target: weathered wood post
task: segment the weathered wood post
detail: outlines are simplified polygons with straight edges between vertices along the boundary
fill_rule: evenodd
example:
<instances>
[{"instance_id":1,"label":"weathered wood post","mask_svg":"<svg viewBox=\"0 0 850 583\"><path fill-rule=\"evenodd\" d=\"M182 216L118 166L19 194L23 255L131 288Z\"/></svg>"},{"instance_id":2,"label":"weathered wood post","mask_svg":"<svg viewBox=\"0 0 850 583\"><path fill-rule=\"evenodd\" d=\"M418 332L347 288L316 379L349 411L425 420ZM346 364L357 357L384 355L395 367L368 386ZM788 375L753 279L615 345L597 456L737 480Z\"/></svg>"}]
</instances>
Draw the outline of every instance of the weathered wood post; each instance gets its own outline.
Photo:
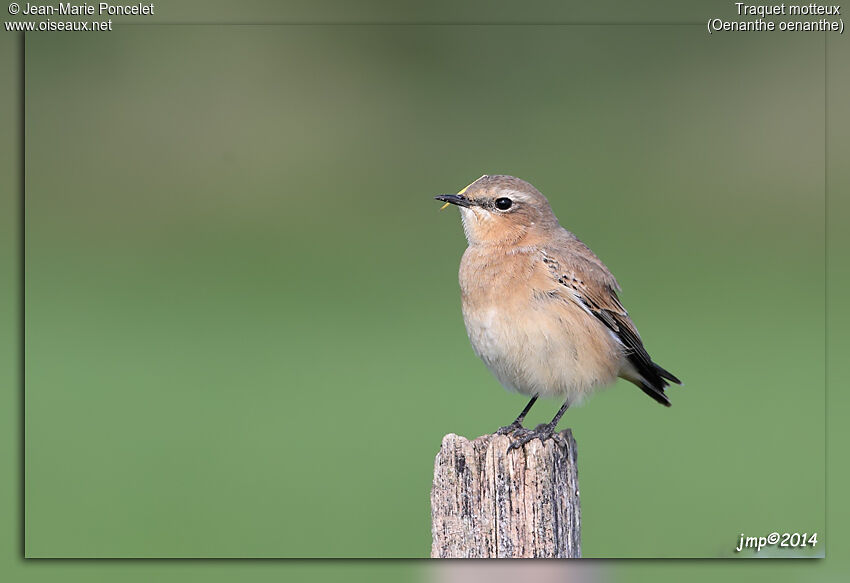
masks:
<instances>
[{"instance_id":1,"label":"weathered wood post","mask_svg":"<svg viewBox=\"0 0 850 583\"><path fill-rule=\"evenodd\" d=\"M445 435L436 459L433 484L431 493L432 531L432 558L507 558L534 557L563 558L580 557L580 515L576 444L569 429L545 442L535 439L519 449L506 452L512 438L499 435L486 435L472 441L454 434Z\"/></svg>"}]
</instances>

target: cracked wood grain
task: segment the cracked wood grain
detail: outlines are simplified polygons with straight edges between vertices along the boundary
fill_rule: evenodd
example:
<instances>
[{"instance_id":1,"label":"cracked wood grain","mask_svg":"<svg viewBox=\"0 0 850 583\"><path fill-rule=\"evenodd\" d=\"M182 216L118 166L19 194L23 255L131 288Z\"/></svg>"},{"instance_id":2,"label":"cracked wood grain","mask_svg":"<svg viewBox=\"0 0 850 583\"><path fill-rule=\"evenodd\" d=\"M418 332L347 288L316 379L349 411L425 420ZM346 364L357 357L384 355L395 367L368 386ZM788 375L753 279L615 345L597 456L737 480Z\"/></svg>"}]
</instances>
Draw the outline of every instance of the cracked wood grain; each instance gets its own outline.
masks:
<instances>
[{"instance_id":1,"label":"cracked wood grain","mask_svg":"<svg viewBox=\"0 0 850 583\"><path fill-rule=\"evenodd\" d=\"M486 435L472 441L452 433L444 437L435 462L434 479L431 494L432 526L432 558L567 558L580 556L580 512L576 457L576 444L569 429L544 443L536 438L520 449L506 452L511 440L508 436Z\"/></svg>"}]
</instances>

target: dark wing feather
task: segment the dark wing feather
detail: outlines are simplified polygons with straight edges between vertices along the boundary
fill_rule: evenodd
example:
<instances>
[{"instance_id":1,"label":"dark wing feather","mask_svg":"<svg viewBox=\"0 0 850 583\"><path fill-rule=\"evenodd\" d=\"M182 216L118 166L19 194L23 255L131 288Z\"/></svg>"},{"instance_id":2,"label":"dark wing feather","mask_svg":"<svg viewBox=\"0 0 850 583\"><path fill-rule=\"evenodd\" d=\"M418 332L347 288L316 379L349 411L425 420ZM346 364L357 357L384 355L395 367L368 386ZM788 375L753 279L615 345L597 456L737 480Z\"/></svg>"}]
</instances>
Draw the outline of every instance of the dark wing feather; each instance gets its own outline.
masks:
<instances>
[{"instance_id":1,"label":"dark wing feather","mask_svg":"<svg viewBox=\"0 0 850 583\"><path fill-rule=\"evenodd\" d=\"M569 254L569 261L565 260L563 254L557 254L550 250L544 252L543 260L558 283L569 290L571 296L587 311L609 328L622 344L627 358L640 375L640 379L629 379L651 397L663 405L670 406L670 402L663 390L669 385L668 381L681 384L680 380L672 374L653 362L645 348L638 332L619 299L616 292L619 286L613 276L597 257L576 238L568 242L574 246L582 246L580 255L573 253Z\"/></svg>"}]
</instances>

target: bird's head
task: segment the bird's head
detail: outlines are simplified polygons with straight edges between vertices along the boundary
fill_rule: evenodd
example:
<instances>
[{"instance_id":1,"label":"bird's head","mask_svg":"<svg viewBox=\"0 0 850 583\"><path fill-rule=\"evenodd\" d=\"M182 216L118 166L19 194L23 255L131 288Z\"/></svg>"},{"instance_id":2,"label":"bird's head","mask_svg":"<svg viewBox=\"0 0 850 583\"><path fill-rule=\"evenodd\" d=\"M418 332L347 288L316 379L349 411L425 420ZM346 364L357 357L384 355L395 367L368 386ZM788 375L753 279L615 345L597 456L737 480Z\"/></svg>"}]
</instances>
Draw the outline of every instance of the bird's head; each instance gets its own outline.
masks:
<instances>
[{"instance_id":1,"label":"bird's head","mask_svg":"<svg viewBox=\"0 0 850 583\"><path fill-rule=\"evenodd\" d=\"M464 231L470 245L493 244L515 244L529 235L544 235L550 230L558 227L558 222L546 198L531 184L516 177L505 175L484 175L456 194L439 195L434 199L460 207Z\"/></svg>"}]
</instances>

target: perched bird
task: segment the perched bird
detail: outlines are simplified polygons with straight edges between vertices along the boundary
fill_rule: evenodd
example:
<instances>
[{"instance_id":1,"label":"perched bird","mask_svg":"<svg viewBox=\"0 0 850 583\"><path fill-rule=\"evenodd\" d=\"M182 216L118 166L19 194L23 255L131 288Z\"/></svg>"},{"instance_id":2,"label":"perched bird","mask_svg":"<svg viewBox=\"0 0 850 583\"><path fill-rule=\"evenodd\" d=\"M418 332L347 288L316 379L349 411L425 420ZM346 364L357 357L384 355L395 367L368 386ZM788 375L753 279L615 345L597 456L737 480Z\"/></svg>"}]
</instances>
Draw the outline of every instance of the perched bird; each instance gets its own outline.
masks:
<instances>
[{"instance_id":1,"label":"perched bird","mask_svg":"<svg viewBox=\"0 0 850 583\"><path fill-rule=\"evenodd\" d=\"M595 390L613 383L618 377L626 379L662 405L671 406L664 390L670 382L682 384L674 375L651 360L630 317L616 295L620 285L602 261L572 233L560 225L546 198L528 182L508 175L483 176L456 194L438 195L435 199L460 208L464 232L469 244L462 257L459 273L463 317L472 348L505 388L532 396L529 402L513 423L498 430L516 438L509 447L518 448L534 438L550 439L563 413ZM552 421L531 431L521 426L526 415L539 396L559 396L566 399Z\"/></svg>"}]
</instances>

